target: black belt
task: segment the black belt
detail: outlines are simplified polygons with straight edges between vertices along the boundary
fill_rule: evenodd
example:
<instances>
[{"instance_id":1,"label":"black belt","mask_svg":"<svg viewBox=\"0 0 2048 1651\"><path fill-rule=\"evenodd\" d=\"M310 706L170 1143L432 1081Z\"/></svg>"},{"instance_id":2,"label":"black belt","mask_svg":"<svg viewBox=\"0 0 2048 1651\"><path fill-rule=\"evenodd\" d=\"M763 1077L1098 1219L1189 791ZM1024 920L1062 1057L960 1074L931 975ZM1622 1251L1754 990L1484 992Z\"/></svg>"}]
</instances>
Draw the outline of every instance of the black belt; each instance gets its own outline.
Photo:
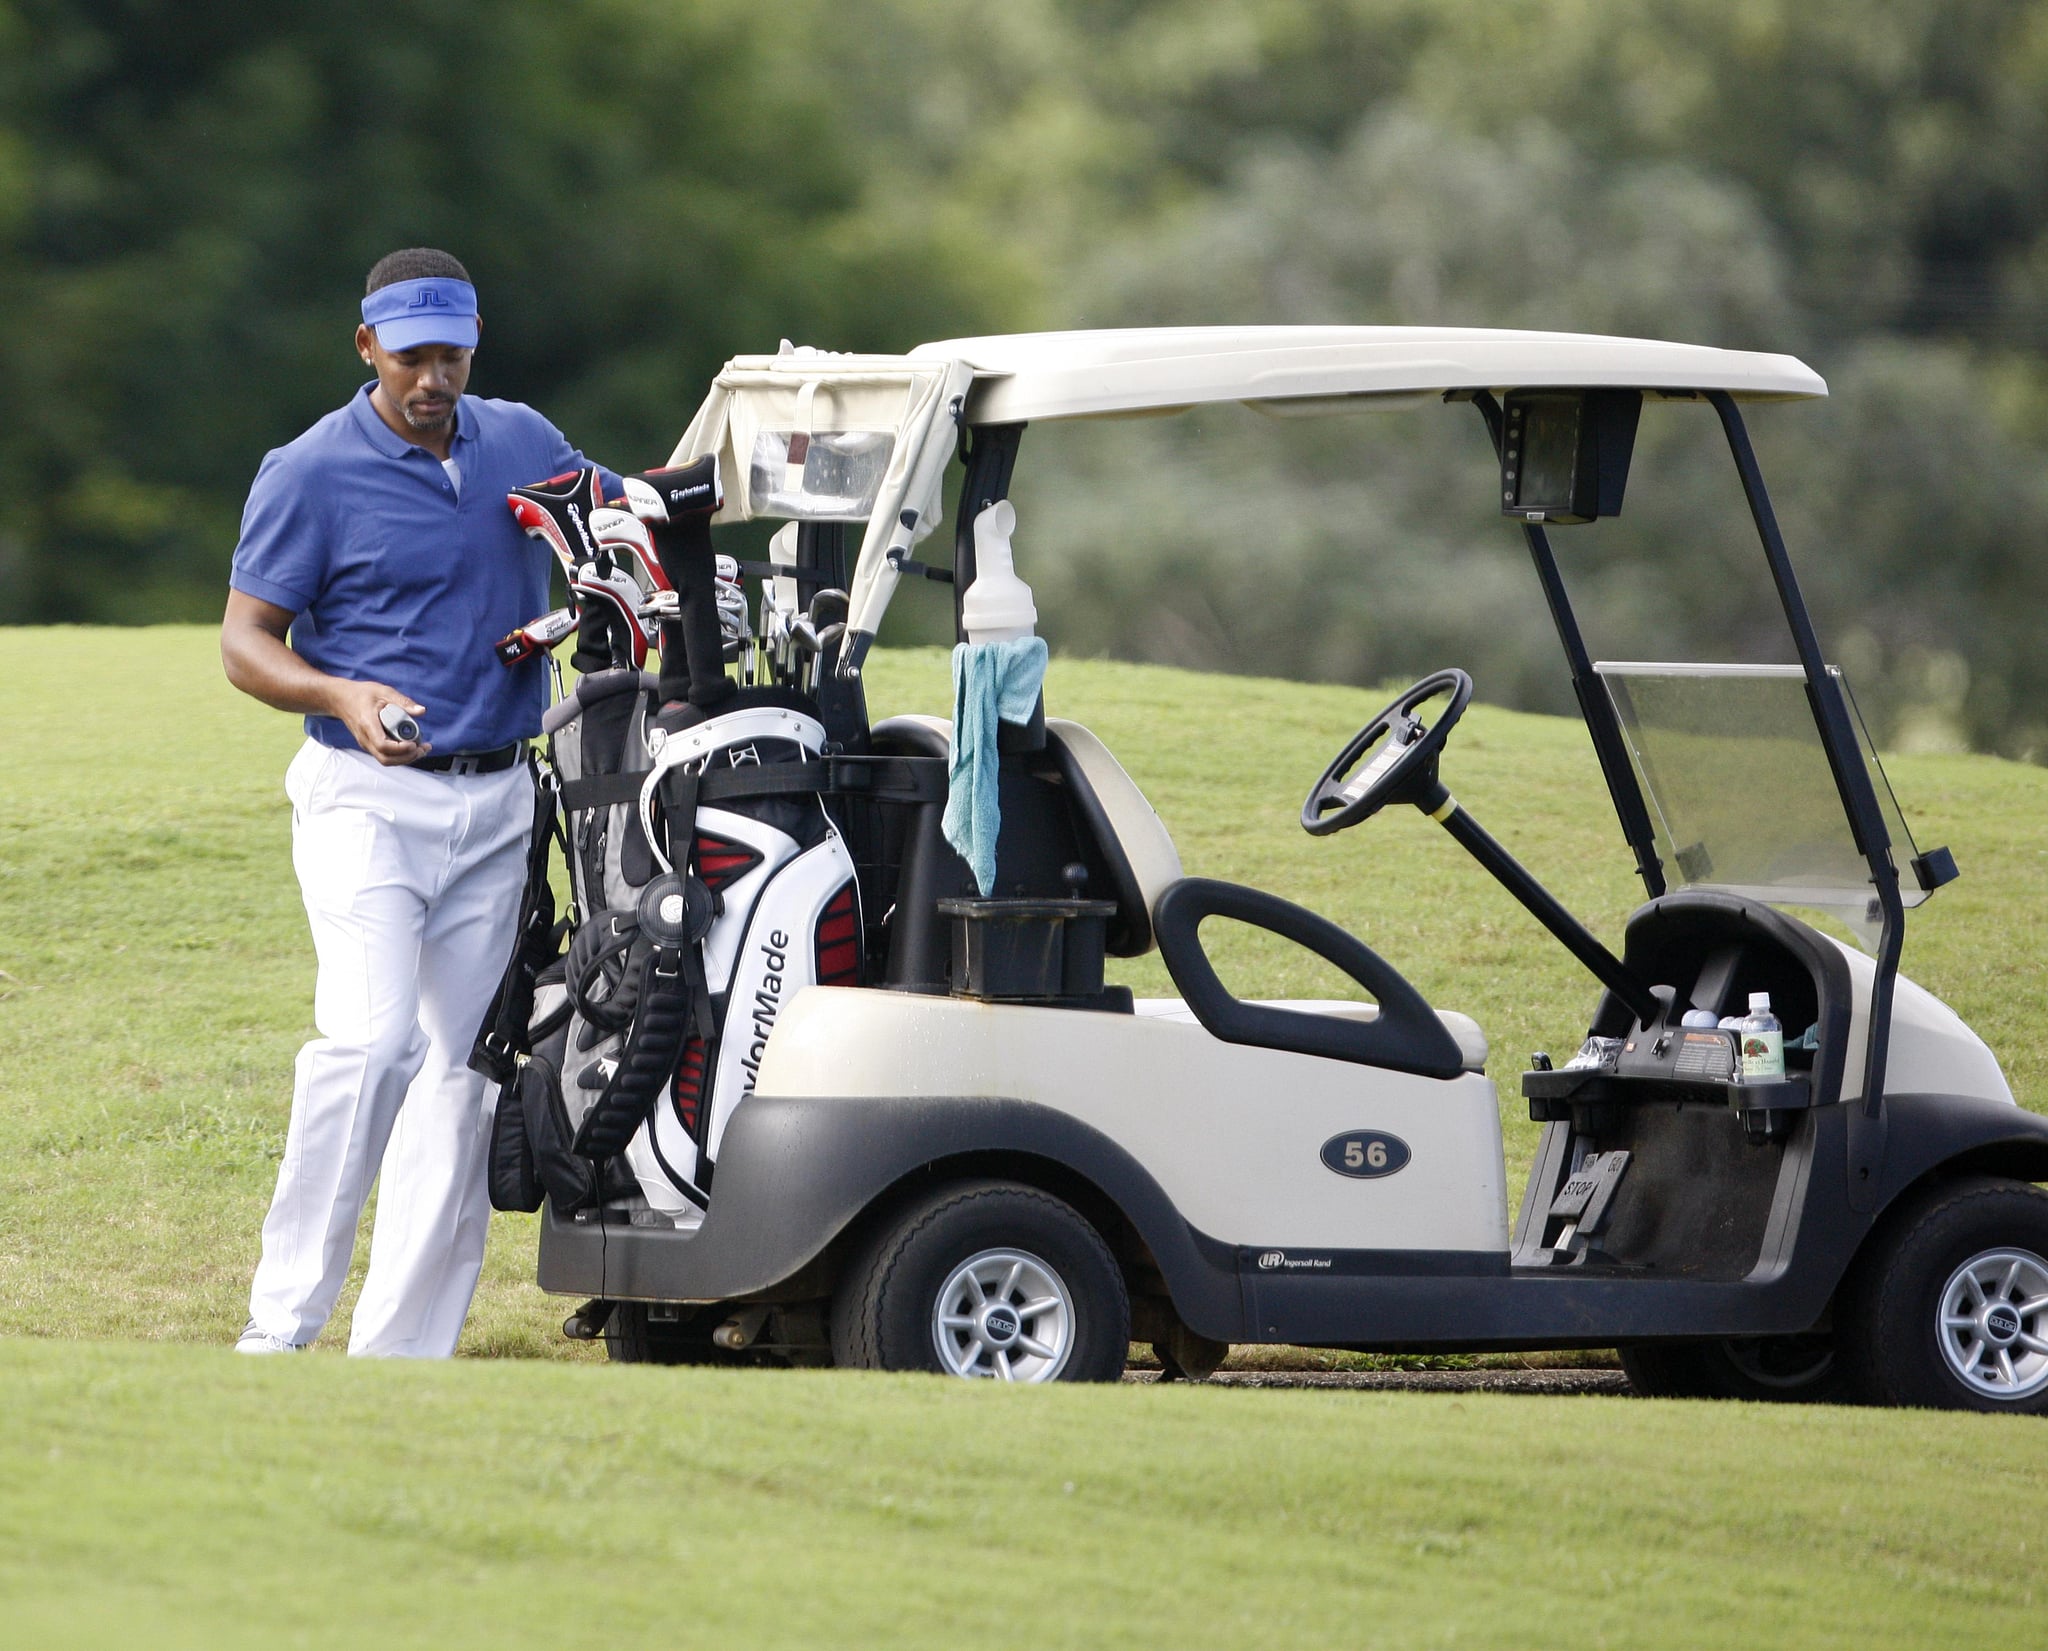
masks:
<instances>
[{"instance_id":1,"label":"black belt","mask_svg":"<svg viewBox=\"0 0 2048 1651\"><path fill-rule=\"evenodd\" d=\"M458 775L478 775L500 772L510 768L523 759L526 749L524 742L515 742L493 750L432 756L419 759L409 765L417 770Z\"/></svg>"}]
</instances>

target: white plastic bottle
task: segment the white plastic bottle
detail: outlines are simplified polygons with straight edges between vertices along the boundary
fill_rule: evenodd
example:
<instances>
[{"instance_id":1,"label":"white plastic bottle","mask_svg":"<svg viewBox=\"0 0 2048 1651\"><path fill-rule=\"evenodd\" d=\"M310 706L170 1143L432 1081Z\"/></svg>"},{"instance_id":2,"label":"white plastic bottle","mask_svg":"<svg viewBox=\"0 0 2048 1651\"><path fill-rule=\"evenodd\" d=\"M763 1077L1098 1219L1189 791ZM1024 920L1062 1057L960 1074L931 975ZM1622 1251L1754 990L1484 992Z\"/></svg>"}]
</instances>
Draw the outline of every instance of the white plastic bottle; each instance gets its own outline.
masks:
<instances>
[{"instance_id":1,"label":"white plastic bottle","mask_svg":"<svg viewBox=\"0 0 2048 1651\"><path fill-rule=\"evenodd\" d=\"M1739 1033L1740 1061L1740 1081L1746 1083L1778 1082L1785 1076L1782 1026L1772 1012L1768 992L1752 992L1749 997L1749 1014L1741 1022Z\"/></svg>"},{"instance_id":2,"label":"white plastic bottle","mask_svg":"<svg viewBox=\"0 0 2048 1651\"><path fill-rule=\"evenodd\" d=\"M983 510L973 522L977 577L961 598L961 622L971 644L1034 636L1037 617L1032 589L1014 572L1012 537L1017 520L1013 504L1003 499Z\"/></svg>"}]
</instances>

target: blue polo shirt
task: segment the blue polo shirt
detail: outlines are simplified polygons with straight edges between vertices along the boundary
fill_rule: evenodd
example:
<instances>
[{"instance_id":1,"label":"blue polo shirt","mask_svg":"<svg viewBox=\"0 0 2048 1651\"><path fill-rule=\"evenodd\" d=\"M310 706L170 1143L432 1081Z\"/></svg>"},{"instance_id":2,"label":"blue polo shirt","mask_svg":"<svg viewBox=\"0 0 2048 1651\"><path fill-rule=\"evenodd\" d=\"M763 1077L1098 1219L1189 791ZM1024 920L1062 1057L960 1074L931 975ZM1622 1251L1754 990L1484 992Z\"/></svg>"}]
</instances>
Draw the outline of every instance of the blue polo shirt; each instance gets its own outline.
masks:
<instances>
[{"instance_id":1,"label":"blue polo shirt","mask_svg":"<svg viewBox=\"0 0 2048 1651\"><path fill-rule=\"evenodd\" d=\"M394 432L373 409L366 384L349 403L264 459L250 491L229 579L233 588L294 613L289 643L311 666L332 676L385 683L423 705L422 736L439 753L487 750L539 734L547 687L545 663L538 656L508 669L492 653L497 639L548 610L551 551L519 529L505 502L508 490L569 471L587 462L546 418L521 403L464 396L457 403L451 455L461 478L459 490L438 458ZM307 734L328 746L352 750L356 743L339 719L308 716ZM622 491L617 476L604 472L608 495Z\"/></svg>"}]
</instances>

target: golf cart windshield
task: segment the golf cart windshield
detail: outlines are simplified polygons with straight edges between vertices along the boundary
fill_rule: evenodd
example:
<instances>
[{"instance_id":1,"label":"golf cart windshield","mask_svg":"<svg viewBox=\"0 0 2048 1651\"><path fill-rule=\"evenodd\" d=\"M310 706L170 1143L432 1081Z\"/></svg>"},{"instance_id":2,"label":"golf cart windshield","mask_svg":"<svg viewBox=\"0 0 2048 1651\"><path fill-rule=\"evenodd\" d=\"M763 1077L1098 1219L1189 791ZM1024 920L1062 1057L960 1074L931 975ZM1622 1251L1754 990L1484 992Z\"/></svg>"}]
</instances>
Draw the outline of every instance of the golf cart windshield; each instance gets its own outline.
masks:
<instances>
[{"instance_id":1,"label":"golf cart windshield","mask_svg":"<svg viewBox=\"0 0 2048 1651\"><path fill-rule=\"evenodd\" d=\"M1650 811L1667 876L1676 885L1724 890L1773 904L1826 909L1867 939L1878 922L1870 864L1857 850L1798 666L1602 662L1595 666L1613 704ZM1917 852L1845 681L1857 739L1897 856L1908 860ZM1928 892L1907 877L1899 892L1907 907L1924 902Z\"/></svg>"}]
</instances>

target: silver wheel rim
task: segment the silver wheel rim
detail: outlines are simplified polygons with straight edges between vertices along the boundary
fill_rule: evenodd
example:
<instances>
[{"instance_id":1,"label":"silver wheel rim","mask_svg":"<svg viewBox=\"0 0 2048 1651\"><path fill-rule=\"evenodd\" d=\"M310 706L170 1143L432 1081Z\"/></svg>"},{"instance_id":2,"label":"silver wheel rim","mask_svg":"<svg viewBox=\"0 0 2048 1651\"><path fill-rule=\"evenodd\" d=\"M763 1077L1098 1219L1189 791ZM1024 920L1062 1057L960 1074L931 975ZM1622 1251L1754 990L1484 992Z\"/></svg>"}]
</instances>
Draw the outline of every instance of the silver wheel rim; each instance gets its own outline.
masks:
<instances>
[{"instance_id":1,"label":"silver wheel rim","mask_svg":"<svg viewBox=\"0 0 2048 1651\"><path fill-rule=\"evenodd\" d=\"M1001 1248L982 1251L959 1264L948 1275L936 1295L932 1326L934 1344L943 1370L956 1376L1016 1382L1044 1382L1056 1379L1068 1361L1074 1340L1076 1317L1071 1295L1063 1280L1040 1258L1019 1250Z\"/></svg>"},{"instance_id":2,"label":"silver wheel rim","mask_svg":"<svg viewBox=\"0 0 2048 1651\"><path fill-rule=\"evenodd\" d=\"M1973 1393L2005 1402L2028 1397L2048 1386L2048 1261L2029 1251L1998 1248L1975 1255L1952 1272L1939 1297L1937 1336L1947 1366Z\"/></svg>"}]
</instances>

